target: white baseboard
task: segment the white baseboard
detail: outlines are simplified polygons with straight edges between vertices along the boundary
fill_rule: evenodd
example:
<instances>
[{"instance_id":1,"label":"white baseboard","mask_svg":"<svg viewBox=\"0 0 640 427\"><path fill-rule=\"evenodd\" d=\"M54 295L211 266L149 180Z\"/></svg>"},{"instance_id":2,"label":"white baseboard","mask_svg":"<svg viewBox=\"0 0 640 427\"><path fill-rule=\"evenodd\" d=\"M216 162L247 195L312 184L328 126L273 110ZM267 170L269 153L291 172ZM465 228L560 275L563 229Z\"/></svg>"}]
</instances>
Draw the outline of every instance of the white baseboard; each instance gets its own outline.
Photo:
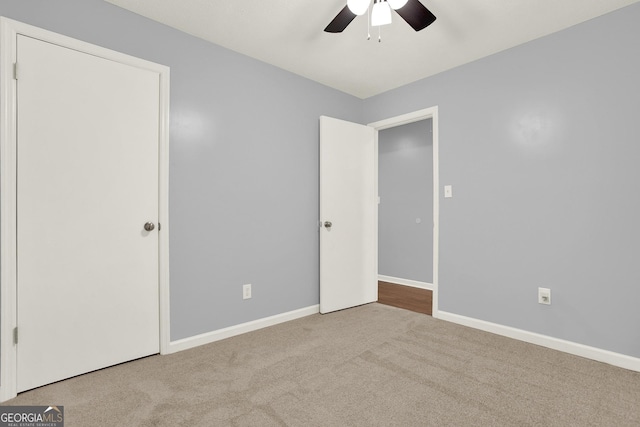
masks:
<instances>
[{"instance_id":1,"label":"white baseboard","mask_svg":"<svg viewBox=\"0 0 640 427\"><path fill-rule=\"evenodd\" d=\"M382 275L378 275L378 280L390 283L402 285L419 288L423 289L434 290L434 285L431 283L399 278L390 276Z\"/></svg>"},{"instance_id":2,"label":"white baseboard","mask_svg":"<svg viewBox=\"0 0 640 427\"><path fill-rule=\"evenodd\" d=\"M210 332L170 342L166 354L170 354L196 347L249 332L300 318L319 313L319 304L284 313L252 321Z\"/></svg>"},{"instance_id":3,"label":"white baseboard","mask_svg":"<svg viewBox=\"0 0 640 427\"><path fill-rule=\"evenodd\" d=\"M503 336L534 344L612 365L634 371L640 372L640 358L634 357L597 348L540 334L472 318L467 317L443 311L439 311L438 316L439 319L466 326Z\"/></svg>"}]
</instances>

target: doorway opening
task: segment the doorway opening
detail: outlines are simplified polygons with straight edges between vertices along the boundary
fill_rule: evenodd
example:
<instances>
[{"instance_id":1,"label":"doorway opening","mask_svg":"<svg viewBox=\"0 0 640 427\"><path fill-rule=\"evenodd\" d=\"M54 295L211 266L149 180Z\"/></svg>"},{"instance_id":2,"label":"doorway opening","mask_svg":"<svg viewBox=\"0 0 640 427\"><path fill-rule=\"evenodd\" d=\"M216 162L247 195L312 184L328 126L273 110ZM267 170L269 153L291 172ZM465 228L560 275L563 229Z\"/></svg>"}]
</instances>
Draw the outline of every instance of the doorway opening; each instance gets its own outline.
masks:
<instances>
[{"instance_id":1,"label":"doorway opening","mask_svg":"<svg viewBox=\"0 0 640 427\"><path fill-rule=\"evenodd\" d=\"M376 213L376 244L378 256L378 302L437 316L438 298L438 233L439 229L438 128L438 106L368 124L375 129L375 151L376 193L379 197Z\"/></svg>"}]
</instances>

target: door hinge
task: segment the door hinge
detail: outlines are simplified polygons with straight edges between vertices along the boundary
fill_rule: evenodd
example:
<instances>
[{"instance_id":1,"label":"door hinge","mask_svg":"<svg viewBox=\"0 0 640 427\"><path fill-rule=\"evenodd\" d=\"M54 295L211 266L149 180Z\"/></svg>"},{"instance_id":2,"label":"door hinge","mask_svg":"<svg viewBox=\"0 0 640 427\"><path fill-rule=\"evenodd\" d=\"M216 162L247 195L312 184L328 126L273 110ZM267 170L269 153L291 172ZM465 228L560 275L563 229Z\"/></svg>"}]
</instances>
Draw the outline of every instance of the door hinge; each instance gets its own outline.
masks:
<instances>
[{"instance_id":1,"label":"door hinge","mask_svg":"<svg viewBox=\"0 0 640 427\"><path fill-rule=\"evenodd\" d=\"M15 63L13 65L13 76L14 80L18 80L18 65L19 64Z\"/></svg>"},{"instance_id":2,"label":"door hinge","mask_svg":"<svg viewBox=\"0 0 640 427\"><path fill-rule=\"evenodd\" d=\"M18 343L18 329L16 326L13 331L13 337L14 345L17 345Z\"/></svg>"}]
</instances>

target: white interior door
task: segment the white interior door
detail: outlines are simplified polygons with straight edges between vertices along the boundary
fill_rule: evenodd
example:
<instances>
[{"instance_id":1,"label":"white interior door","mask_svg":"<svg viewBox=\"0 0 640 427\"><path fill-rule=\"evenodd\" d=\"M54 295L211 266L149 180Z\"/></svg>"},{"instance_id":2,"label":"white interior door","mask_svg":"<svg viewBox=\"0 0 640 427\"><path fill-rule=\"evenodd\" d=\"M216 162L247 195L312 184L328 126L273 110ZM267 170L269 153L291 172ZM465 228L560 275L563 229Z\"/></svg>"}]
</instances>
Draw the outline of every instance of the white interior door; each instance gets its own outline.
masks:
<instances>
[{"instance_id":1,"label":"white interior door","mask_svg":"<svg viewBox=\"0 0 640 427\"><path fill-rule=\"evenodd\" d=\"M17 390L22 391L90 371L159 352L158 229L158 176L159 74L24 36L19 35L17 50L17 262ZM155 229L147 232L143 225L148 222L155 223Z\"/></svg>"},{"instance_id":2,"label":"white interior door","mask_svg":"<svg viewBox=\"0 0 640 427\"><path fill-rule=\"evenodd\" d=\"M375 191L375 173L374 128L323 116L320 119L320 218L321 222L320 239L320 313L326 313L372 302L377 300L377 275L376 220L377 198Z\"/></svg>"}]
</instances>

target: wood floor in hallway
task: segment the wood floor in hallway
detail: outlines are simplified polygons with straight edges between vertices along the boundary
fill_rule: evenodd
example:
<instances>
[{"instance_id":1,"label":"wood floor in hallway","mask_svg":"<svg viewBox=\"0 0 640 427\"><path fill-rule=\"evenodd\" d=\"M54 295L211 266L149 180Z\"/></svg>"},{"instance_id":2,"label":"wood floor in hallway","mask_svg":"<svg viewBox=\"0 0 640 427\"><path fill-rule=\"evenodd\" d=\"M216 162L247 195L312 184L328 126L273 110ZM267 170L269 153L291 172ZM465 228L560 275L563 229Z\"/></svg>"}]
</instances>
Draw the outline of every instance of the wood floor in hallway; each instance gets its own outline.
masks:
<instances>
[{"instance_id":1,"label":"wood floor in hallway","mask_svg":"<svg viewBox=\"0 0 640 427\"><path fill-rule=\"evenodd\" d=\"M379 303L405 309L424 314L432 315L432 304L433 292L430 290L380 281L378 283L378 301Z\"/></svg>"}]
</instances>

